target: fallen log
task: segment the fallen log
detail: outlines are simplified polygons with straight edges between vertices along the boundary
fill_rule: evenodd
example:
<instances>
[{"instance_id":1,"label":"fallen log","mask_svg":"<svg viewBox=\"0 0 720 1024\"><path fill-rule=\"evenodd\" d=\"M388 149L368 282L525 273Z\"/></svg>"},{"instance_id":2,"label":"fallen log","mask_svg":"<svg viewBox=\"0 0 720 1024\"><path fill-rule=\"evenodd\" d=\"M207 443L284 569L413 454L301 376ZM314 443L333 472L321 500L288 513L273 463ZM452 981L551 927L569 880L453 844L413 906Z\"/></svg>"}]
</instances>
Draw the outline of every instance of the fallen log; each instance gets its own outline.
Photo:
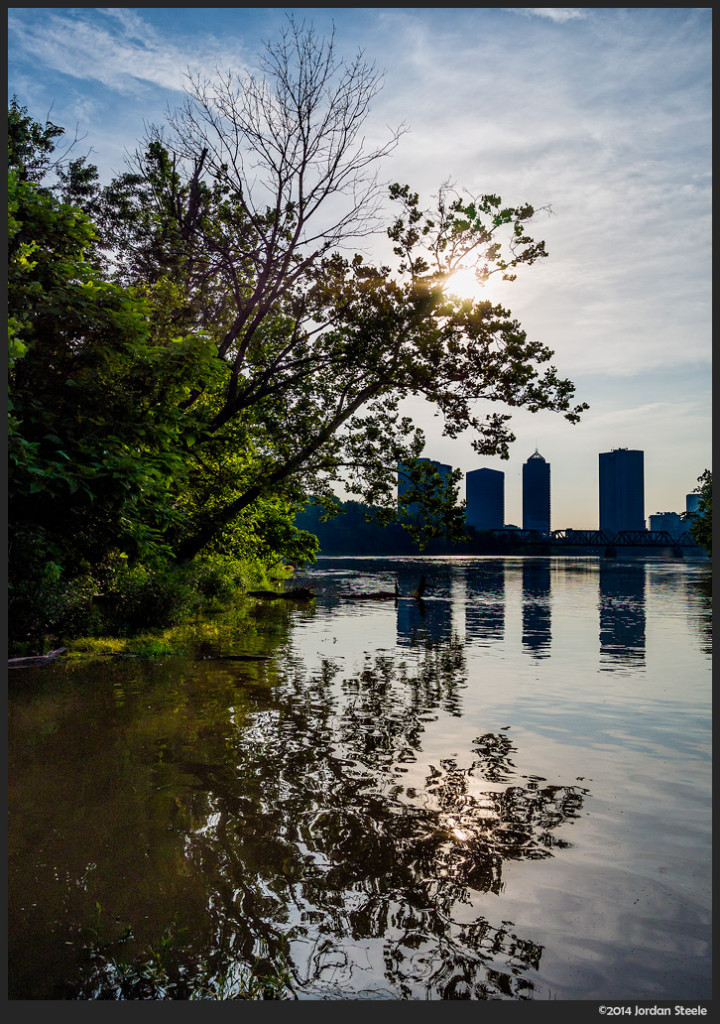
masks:
<instances>
[{"instance_id":1,"label":"fallen log","mask_svg":"<svg viewBox=\"0 0 720 1024\"><path fill-rule=\"evenodd\" d=\"M39 667L47 664L66 653L66 649L62 647L43 655L8 658L8 664L9 668Z\"/></svg>"},{"instance_id":2,"label":"fallen log","mask_svg":"<svg viewBox=\"0 0 720 1024\"><path fill-rule=\"evenodd\" d=\"M298 587L285 592L280 592L267 590L247 591L246 595L257 599L266 600L288 600L307 601L312 599L315 595L307 588L303 587Z\"/></svg>"},{"instance_id":3,"label":"fallen log","mask_svg":"<svg viewBox=\"0 0 720 1024\"><path fill-rule=\"evenodd\" d=\"M271 656L255 655L203 655L200 660L218 660L241 661L252 662L272 660Z\"/></svg>"}]
</instances>

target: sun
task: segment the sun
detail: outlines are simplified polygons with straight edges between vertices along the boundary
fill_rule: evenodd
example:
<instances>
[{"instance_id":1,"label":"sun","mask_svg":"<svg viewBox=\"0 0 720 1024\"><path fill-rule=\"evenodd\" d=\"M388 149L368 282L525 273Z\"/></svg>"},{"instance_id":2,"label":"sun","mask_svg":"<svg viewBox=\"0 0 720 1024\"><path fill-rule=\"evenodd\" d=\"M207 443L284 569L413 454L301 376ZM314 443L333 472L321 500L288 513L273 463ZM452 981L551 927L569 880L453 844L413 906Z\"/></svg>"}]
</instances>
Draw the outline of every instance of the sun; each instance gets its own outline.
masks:
<instances>
[{"instance_id":1,"label":"sun","mask_svg":"<svg viewBox=\"0 0 720 1024\"><path fill-rule=\"evenodd\" d=\"M463 300L469 299L474 300L480 299L484 294L484 285L478 281L475 271L469 267L465 267L458 270L451 274L445 282L443 289L446 293L451 294Z\"/></svg>"}]
</instances>

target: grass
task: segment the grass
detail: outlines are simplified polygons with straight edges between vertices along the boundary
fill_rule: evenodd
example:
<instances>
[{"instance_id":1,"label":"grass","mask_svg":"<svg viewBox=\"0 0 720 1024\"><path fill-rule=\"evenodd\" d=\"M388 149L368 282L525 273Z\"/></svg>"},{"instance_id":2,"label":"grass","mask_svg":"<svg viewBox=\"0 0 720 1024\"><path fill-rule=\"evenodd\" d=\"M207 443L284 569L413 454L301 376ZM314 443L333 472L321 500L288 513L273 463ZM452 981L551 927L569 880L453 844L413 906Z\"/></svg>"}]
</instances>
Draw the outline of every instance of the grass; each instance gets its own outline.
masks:
<instances>
[{"instance_id":1,"label":"grass","mask_svg":"<svg viewBox=\"0 0 720 1024\"><path fill-rule=\"evenodd\" d=\"M162 633L146 633L127 638L105 637L82 637L72 641L68 653L68 657L77 659L106 657L110 656L139 658L147 660L186 653L184 649L172 635L174 631L169 630Z\"/></svg>"}]
</instances>

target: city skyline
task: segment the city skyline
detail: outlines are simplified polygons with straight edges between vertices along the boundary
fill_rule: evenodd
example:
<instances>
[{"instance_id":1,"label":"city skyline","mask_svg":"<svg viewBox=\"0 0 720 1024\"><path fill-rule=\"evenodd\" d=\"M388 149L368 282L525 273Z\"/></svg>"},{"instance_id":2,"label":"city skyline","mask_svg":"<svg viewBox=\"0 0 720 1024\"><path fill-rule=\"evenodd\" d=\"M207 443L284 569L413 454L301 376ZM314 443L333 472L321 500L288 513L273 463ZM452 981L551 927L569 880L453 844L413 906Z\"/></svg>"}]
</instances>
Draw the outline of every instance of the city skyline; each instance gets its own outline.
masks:
<instances>
[{"instance_id":1,"label":"city skyline","mask_svg":"<svg viewBox=\"0 0 720 1024\"><path fill-rule=\"evenodd\" d=\"M605 452L599 452L596 475L596 519L592 524L565 523L561 526L552 521L552 505L551 460L545 458L536 450L522 463L523 472L536 458L547 468L547 495L541 499L547 502L549 529L545 531L539 526L526 525L526 485L537 491L538 481L524 471L521 509L522 515L518 517L508 513L505 490L506 474L487 466L477 466L463 475L463 479L458 485L458 498L463 501L463 490L467 508L466 521L477 529L497 529L507 526L542 532L570 529L581 530L601 530L612 536L621 530L652 530L650 520L675 515L697 510L696 496L690 492L676 498L676 508L649 510L644 495L644 452L621 447ZM629 520L620 522L627 506L613 492L612 500L621 511L606 512L607 521L603 527L603 486L608 491L616 482L608 476L608 464L624 457L624 453L631 457L639 457L627 476L639 473L639 489L631 496ZM429 463L446 478L457 466L424 456L419 461ZM398 495L405 489L399 466ZM667 529L664 524L657 529Z\"/></svg>"},{"instance_id":2,"label":"city skyline","mask_svg":"<svg viewBox=\"0 0 720 1024\"><path fill-rule=\"evenodd\" d=\"M166 109L181 104L186 71L212 74L215 67L257 68L257 55L265 39L277 39L289 13L326 36L334 29L338 54L351 58L359 49L386 74L365 131L369 142L380 143L401 123L408 129L380 174L384 180L409 184L427 206L447 180L473 194L494 192L510 204L530 202L537 210L530 233L545 240L549 257L523 269L515 282L488 285L486 297L507 307L531 338L551 347L558 374L576 382L576 398L591 407L574 427L556 413L513 409L511 459L483 458L482 465L505 472L507 518L519 524L522 514L522 461L537 448L553 466L553 524L587 527L597 521L597 470L584 454L624 446L645 451L645 513L678 509L711 460L711 8L323 9L267 8L9 8L9 91L38 121L48 118L81 138L74 152L97 164L103 183L125 170L124 157L140 143L148 124L162 125ZM466 434L455 440L442 435L442 419L417 399L402 404L426 432L426 453L467 473L479 464ZM357 249L377 261L389 259L389 242L383 234L358 241ZM487 404L479 412L506 411L501 404Z\"/></svg>"}]
</instances>

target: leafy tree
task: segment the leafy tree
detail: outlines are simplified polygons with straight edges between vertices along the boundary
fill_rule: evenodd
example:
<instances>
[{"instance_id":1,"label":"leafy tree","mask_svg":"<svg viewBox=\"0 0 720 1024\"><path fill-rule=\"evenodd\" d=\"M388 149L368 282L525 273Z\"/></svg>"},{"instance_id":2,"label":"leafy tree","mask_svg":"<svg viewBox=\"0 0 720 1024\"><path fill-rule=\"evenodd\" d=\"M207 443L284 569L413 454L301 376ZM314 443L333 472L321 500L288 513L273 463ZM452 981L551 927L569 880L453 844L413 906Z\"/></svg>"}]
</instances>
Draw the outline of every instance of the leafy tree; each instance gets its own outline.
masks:
<instances>
[{"instance_id":1,"label":"leafy tree","mask_svg":"<svg viewBox=\"0 0 720 1024\"><path fill-rule=\"evenodd\" d=\"M444 185L431 210L405 185L392 185L389 198L399 208L388 229L394 259L376 266L340 250L376 226L380 189L374 168L399 137L368 151L360 132L381 77L360 56L350 63L337 59L332 38L324 42L289 19L289 28L263 54L263 80L228 75L216 85L191 80L186 105L169 119L169 138L154 128L131 168L103 190L83 161L56 166L54 192L29 179L51 166L56 125L40 129L15 111L16 220L11 291L15 401L20 403L14 463L39 458L34 479L60 477L67 461L75 489L64 520L68 536L87 536L115 547L133 541L186 562L202 551L243 547L249 537L285 535L289 547L308 552L308 539L287 529L287 520L309 492L330 507L338 480L386 519L397 515L396 472L399 462L417 474L425 437L401 408L404 398L419 395L436 407L451 438L470 432L476 452L506 456L513 438L507 412L488 412L489 403L557 411L574 423L586 405L573 405L574 386L548 364L553 352L529 338L507 309L487 301L461 300L447 289L448 278L460 267L475 267L480 282L497 273L511 280L518 268L546 256L544 245L528 235L532 206L506 206L494 194L469 198ZM426 536L461 523L454 488L423 487L433 501L422 527ZM67 437L50 428L50 408L75 429ZM87 220L67 198L97 212L97 233ZM80 375L89 400L68 401ZM58 245L42 246L42 238L56 229ZM61 462L47 448L60 438ZM98 410L89 430L85 409ZM34 229L30 209L44 222ZM23 472L29 494L30 465Z\"/></svg>"},{"instance_id":2,"label":"leafy tree","mask_svg":"<svg viewBox=\"0 0 720 1024\"><path fill-rule=\"evenodd\" d=\"M205 493L222 494L222 484L237 487L237 457L228 438L212 437L213 448L197 456L208 403L224 390L228 373L207 333L177 323L176 312L186 300L178 285L165 274L130 287L106 280L97 253L99 236L89 217L63 200L71 184L78 184L77 162L68 166L53 160L55 141L63 130L49 124L42 128L14 99L10 112L8 329L9 333L9 518L11 621L16 633L23 619L35 621L37 605L50 602L49 591L93 573L97 581L118 558L160 565L175 554L170 544ZM224 538L237 557L266 557L314 550L315 540L292 529L295 508L274 499L258 503ZM43 175L53 172L55 183L45 184ZM93 175L89 173L87 197L91 196Z\"/></svg>"},{"instance_id":3,"label":"leafy tree","mask_svg":"<svg viewBox=\"0 0 720 1024\"><path fill-rule=\"evenodd\" d=\"M208 363L208 343L199 337L150 337L150 299L103 280L84 255L95 234L88 219L33 182L22 181L14 171L10 173L10 271L9 275L10 347L10 494L11 534L36 529L56 537L67 558L79 553L93 561L112 548L145 554L158 543L174 515L173 497L186 471L183 452L193 421L178 408L192 381Z\"/></svg>"},{"instance_id":4,"label":"leafy tree","mask_svg":"<svg viewBox=\"0 0 720 1024\"><path fill-rule=\"evenodd\" d=\"M35 121L29 114L27 108L20 105L16 97L13 97L8 110L8 156L9 168L15 171L20 181L41 182L56 164L56 140L64 134L64 128L47 121L44 126Z\"/></svg>"},{"instance_id":5,"label":"leafy tree","mask_svg":"<svg viewBox=\"0 0 720 1024\"><path fill-rule=\"evenodd\" d=\"M511 280L517 268L546 256L544 245L528 235L532 206L505 206L497 196L466 197L445 185L433 210L425 210L408 186L393 185L389 198L400 207L388 230L395 261L377 267L339 250L375 226L379 193L373 167L397 140L397 132L386 146L366 152L359 132L381 79L360 57L348 64L337 59L332 38L324 42L292 21L278 43L265 47L262 79L229 75L215 84L193 79L185 106L170 118L167 137L155 129L130 173L117 179L105 193L105 244L115 250L120 278L128 283L170 274L185 298L173 315L189 329L208 331L227 374L222 394L193 393L188 405L204 407L205 436L231 437L245 470L234 489L207 503L172 541L181 559L189 559L215 541L236 519L268 495L294 500L309 492L329 499L338 479L369 505L394 511L396 464L413 465L423 450L423 434L402 411L402 399L420 395L436 407L451 438L470 431L476 451L506 457L513 438L507 413L485 413L489 403L557 411L574 423L586 405L573 405L574 386L548 365L552 350L531 340L505 307L486 301L462 301L447 290L447 280L459 267L476 266L480 282L496 272Z\"/></svg>"},{"instance_id":6,"label":"leafy tree","mask_svg":"<svg viewBox=\"0 0 720 1024\"><path fill-rule=\"evenodd\" d=\"M690 514L690 532L696 542L705 549L711 556L712 540L712 470L706 469L698 479L698 486L693 490L700 495L697 512Z\"/></svg>"}]
</instances>

